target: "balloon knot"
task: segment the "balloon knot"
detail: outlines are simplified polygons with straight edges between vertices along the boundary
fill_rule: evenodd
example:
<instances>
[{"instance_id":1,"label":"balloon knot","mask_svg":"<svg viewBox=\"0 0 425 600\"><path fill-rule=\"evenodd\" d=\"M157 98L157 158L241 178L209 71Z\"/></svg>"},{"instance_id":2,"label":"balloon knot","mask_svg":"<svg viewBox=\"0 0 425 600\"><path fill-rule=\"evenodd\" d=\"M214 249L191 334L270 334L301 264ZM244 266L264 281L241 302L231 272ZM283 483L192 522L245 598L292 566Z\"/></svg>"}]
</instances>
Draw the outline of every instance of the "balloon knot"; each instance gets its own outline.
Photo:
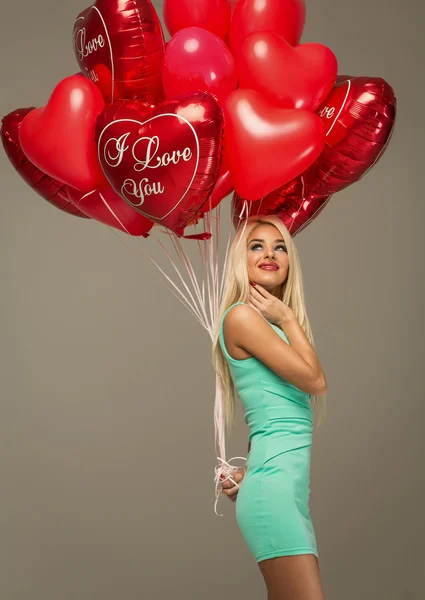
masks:
<instances>
[{"instance_id":1,"label":"balloon knot","mask_svg":"<svg viewBox=\"0 0 425 600\"><path fill-rule=\"evenodd\" d=\"M212 236L213 235L209 232L202 232L204 233L189 235L183 235L184 239L204 240L207 240L211 238Z\"/></svg>"}]
</instances>

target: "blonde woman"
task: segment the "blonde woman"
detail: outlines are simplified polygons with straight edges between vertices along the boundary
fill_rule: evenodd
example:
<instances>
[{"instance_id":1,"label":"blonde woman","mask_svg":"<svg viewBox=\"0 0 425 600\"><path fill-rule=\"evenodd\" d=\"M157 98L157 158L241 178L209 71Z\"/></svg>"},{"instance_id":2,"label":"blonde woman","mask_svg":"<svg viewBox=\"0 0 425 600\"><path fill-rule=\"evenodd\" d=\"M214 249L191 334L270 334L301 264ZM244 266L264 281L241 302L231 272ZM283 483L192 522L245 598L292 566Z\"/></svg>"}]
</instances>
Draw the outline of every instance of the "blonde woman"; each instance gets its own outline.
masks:
<instances>
[{"instance_id":1,"label":"blonde woman","mask_svg":"<svg viewBox=\"0 0 425 600\"><path fill-rule=\"evenodd\" d=\"M269 600L324 600L315 534L309 511L310 463L314 413L319 414L319 425L324 414L327 387L326 378L314 348L314 343L305 307L302 278L298 254L291 235L277 216L253 216L240 226L231 246L226 271L226 287L219 313L218 327L213 346L213 364L223 387L225 420L227 428L233 421L236 396L242 401L245 420L249 427L249 450L245 472L236 474L238 486L225 479L222 484L223 493L236 500L236 517L239 528L264 577Z\"/></svg>"}]
</instances>

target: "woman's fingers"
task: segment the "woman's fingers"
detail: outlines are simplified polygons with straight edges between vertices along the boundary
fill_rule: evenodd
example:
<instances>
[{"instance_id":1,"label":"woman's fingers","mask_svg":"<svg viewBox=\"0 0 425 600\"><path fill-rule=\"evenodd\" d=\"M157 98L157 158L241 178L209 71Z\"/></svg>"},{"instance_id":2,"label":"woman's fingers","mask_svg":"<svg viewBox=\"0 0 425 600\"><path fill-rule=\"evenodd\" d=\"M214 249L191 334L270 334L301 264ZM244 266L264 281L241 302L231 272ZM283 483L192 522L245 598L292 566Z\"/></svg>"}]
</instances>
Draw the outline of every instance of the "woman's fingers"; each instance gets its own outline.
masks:
<instances>
[{"instance_id":1,"label":"woman's fingers","mask_svg":"<svg viewBox=\"0 0 425 600\"><path fill-rule=\"evenodd\" d=\"M254 308L259 311L262 315L265 308L263 304L263 303L252 296L250 296L249 300Z\"/></svg>"},{"instance_id":2,"label":"woman's fingers","mask_svg":"<svg viewBox=\"0 0 425 600\"><path fill-rule=\"evenodd\" d=\"M237 486L234 486L234 487L228 490L223 490L223 493L230 499L228 500L234 501L236 500L239 490Z\"/></svg>"},{"instance_id":3,"label":"woman's fingers","mask_svg":"<svg viewBox=\"0 0 425 600\"><path fill-rule=\"evenodd\" d=\"M250 291L253 296L259 300L262 299L264 299L264 295L257 289L257 287L250 286Z\"/></svg>"},{"instance_id":4,"label":"woman's fingers","mask_svg":"<svg viewBox=\"0 0 425 600\"><path fill-rule=\"evenodd\" d=\"M224 493L228 493L233 490L238 490L238 488L234 483L230 481L227 481L222 484L222 486ZM239 484L243 477L239 476L234 476L233 478L236 483Z\"/></svg>"},{"instance_id":5,"label":"woman's fingers","mask_svg":"<svg viewBox=\"0 0 425 600\"><path fill-rule=\"evenodd\" d=\"M268 290L259 284L257 283L255 287L256 290L260 292L262 296L266 298L272 296Z\"/></svg>"},{"instance_id":6,"label":"woman's fingers","mask_svg":"<svg viewBox=\"0 0 425 600\"><path fill-rule=\"evenodd\" d=\"M239 491L239 487L229 480L222 483L223 493L228 496L230 500L235 501ZM232 476L233 480L238 484L241 482L246 472L237 471Z\"/></svg>"}]
</instances>

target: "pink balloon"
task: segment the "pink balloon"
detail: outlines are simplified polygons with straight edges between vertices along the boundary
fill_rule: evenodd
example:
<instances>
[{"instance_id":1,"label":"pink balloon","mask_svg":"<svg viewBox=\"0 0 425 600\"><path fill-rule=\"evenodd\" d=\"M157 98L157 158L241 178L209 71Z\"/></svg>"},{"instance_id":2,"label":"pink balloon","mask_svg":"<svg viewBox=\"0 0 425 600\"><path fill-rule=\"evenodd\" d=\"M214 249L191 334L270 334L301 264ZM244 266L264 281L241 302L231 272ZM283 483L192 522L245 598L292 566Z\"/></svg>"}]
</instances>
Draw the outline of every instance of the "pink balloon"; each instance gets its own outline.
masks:
<instances>
[{"instance_id":1,"label":"pink balloon","mask_svg":"<svg viewBox=\"0 0 425 600\"><path fill-rule=\"evenodd\" d=\"M164 0L164 6L163 13L166 26L171 36L182 29L195 26L205 29L215 34L221 38L226 39L228 34L231 14L230 3L226 0Z\"/></svg>"},{"instance_id":2,"label":"pink balloon","mask_svg":"<svg viewBox=\"0 0 425 600\"><path fill-rule=\"evenodd\" d=\"M237 71L235 61L232 54L226 45L220 38L206 30L199 27L189 27L176 33L168 43L163 66L163 86L167 99L171 99L181 94L203 91L215 94L221 106L231 91L235 90L237 85Z\"/></svg>"}]
</instances>

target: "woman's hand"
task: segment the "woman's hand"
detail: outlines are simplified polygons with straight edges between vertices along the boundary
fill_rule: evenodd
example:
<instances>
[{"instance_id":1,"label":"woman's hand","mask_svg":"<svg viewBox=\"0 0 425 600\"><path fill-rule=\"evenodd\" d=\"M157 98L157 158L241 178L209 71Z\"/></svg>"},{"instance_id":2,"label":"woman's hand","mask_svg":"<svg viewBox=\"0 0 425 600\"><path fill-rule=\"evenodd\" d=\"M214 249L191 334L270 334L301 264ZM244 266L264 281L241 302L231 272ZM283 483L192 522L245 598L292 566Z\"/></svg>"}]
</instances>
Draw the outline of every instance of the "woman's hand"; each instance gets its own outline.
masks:
<instances>
[{"instance_id":1,"label":"woman's hand","mask_svg":"<svg viewBox=\"0 0 425 600\"><path fill-rule=\"evenodd\" d=\"M223 493L228 496L228 497L232 502L236 502L238 491L239 493L239 489L231 480L225 480L222 484ZM244 470L239 470L234 473L232 477L235 482L240 485L240 483L244 477L246 472L246 468L242 469Z\"/></svg>"},{"instance_id":2,"label":"woman's hand","mask_svg":"<svg viewBox=\"0 0 425 600\"><path fill-rule=\"evenodd\" d=\"M258 283L251 283L250 290L249 300L248 304L259 310L264 317L270 322L280 327L284 322L295 317L292 309L275 296L270 293Z\"/></svg>"}]
</instances>

